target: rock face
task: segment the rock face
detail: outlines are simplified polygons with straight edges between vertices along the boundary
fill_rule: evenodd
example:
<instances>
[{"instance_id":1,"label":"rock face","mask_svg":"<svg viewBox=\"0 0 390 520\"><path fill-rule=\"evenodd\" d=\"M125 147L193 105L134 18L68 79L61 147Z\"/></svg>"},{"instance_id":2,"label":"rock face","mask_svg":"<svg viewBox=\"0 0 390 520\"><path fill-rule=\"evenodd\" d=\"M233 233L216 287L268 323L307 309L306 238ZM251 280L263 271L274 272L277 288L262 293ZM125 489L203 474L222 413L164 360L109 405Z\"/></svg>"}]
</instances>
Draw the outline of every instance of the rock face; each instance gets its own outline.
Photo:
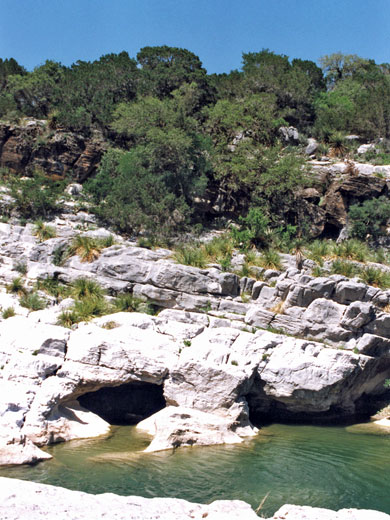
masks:
<instances>
[{"instance_id":1,"label":"rock face","mask_svg":"<svg viewBox=\"0 0 390 520\"><path fill-rule=\"evenodd\" d=\"M336 511L320 508L314 508L306 506L289 505L289 504L281 507L270 520L283 520L288 518L290 520L389 520L390 516L382 512L371 510L343 509Z\"/></svg>"},{"instance_id":2,"label":"rock face","mask_svg":"<svg viewBox=\"0 0 390 520\"><path fill-rule=\"evenodd\" d=\"M0 318L0 418L0 456L7 463L32 462L47 456L37 446L72 439L106 434L110 423L123 421L138 423L155 436L147 450L160 450L185 445L237 442L258 433L250 421L264 417L319 416L339 417L353 415L360 400L384 391L383 382L390 377L390 317L383 309L390 302L390 293L338 275L316 278L289 266L284 273L266 270L261 281L222 272L215 265L204 269L178 265L168 250L149 251L117 237L118 243L104 250L99 258L88 264L74 255L61 267L52 264L53 252L58 245L67 245L84 215L55 221L58 237L39 244L30 225L24 227L0 223L0 283L8 283L15 277L14 262L26 262L26 284L32 284L37 278L51 276L68 283L81 277L95 278L111 295L129 291L162 308L157 317L134 313L117 313L75 325L71 330L56 325L59 314L74 302L70 298L41 311L31 312L19 305L17 296L0 291L0 305L13 306L17 315L5 320ZM245 304L238 295L240 290L251 291L251 298ZM94 230L87 233L106 236L107 230ZM284 254L283 261L288 267L292 258Z\"/></svg>"},{"instance_id":3,"label":"rock face","mask_svg":"<svg viewBox=\"0 0 390 520\"><path fill-rule=\"evenodd\" d=\"M133 496L124 497L109 493L97 495L90 494L37 483L5 478L0 478L0 517L9 520L40 520L44 518L58 517L62 520L87 520L106 517L112 520L195 520L200 520L206 518L212 520L257 520L258 516L247 503L237 500L221 500L215 501L208 505L192 503L180 499L166 498L157 498L149 499ZM284 505L269 520L280 520L284 519L299 520L390 520L390 515L372 510L343 509L336 512L328 509L291 505Z\"/></svg>"},{"instance_id":4,"label":"rock face","mask_svg":"<svg viewBox=\"0 0 390 520\"><path fill-rule=\"evenodd\" d=\"M192 503L183 500L171 498L155 498L149 499L133 496L126 497L108 493L99 495L94 495L47 485L4 478L0 478L0 517L9 520L40 520L44 518L58 518L62 520L89 520L93 518L108 518L112 520L185 520L206 518L212 520L237 520L241 519L256 520L258 517L248 504L239 500L225 501L216 501L208 505Z\"/></svg>"},{"instance_id":5,"label":"rock face","mask_svg":"<svg viewBox=\"0 0 390 520\"><path fill-rule=\"evenodd\" d=\"M31 120L21 126L15 126L3 123L0 124L0 166L7 168L13 173L22 175L30 173L36 170L44 171L48 175L64 176L69 172L76 181L83 181L95 171L106 145L102 137L98 135L86 138L82 135L61 130L51 131L47 128L47 121Z\"/></svg>"}]
</instances>

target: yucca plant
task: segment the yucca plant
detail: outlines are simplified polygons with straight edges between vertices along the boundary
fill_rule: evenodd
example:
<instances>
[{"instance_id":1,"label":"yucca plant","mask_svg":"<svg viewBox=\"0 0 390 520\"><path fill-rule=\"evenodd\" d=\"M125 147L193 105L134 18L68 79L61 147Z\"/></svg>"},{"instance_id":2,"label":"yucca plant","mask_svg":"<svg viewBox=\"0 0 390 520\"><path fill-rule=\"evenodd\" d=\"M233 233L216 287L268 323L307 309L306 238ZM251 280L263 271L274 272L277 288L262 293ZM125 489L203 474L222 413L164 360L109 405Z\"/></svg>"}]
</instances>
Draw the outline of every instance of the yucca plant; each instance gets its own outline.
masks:
<instances>
[{"instance_id":1,"label":"yucca plant","mask_svg":"<svg viewBox=\"0 0 390 520\"><path fill-rule=\"evenodd\" d=\"M33 311L41 310L45 308L46 306L46 302L38 296L40 295L34 291L30 292L22 295L20 299L20 305Z\"/></svg>"},{"instance_id":2,"label":"yucca plant","mask_svg":"<svg viewBox=\"0 0 390 520\"><path fill-rule=\"evenodd\" d=\"M105 293L101 286L94 279L81 277L74 281L71 285L70 293L73 298L80 300L92 297L98 299L102 299Z\"/></svg>"},{"instance_id":3,"label":"yucca plant","mask_svg":"<svg viewBox=\"0 0 390 520\"><path fill-rule=\"evenodd\" d=\"M328 241L316 239L307 247L307 257L311 259L317 263L322 267L324 259L330 254L330 244Z\"/></svg>"},{"instance_id":4,"label":"yucca plant","mask_svg":"<svg viewBox=\"0 0 390 520\"><path fill-rule=\"evenodd\" d=\"M41 219L39 219L34 222L35 228L34 226L33 234L37 237L40 242L56 237L56 231L54 227L47 224Z\"/></svg>"},{"instance_id":5,"label":"yucca plant","mask_svg":"<svg viewBox=\"0 0 390 520\"><path fill-rule=\"evenodd\" d=\"M70 310L68 311L63 311L58 317L57 321L57 325L70 328L71 326L80 321L81 321L79 316L74 310Z\"/></svg>"},{"instance_id":6,"label":"yucca plant","mask_svg":"<svg viewBox=\"0 0 390 520\"><path fill-rule=\"evenodd\" d=\"M334 132L329 136L330 154L334 157L342 157L347 151L347 142L344 135L340 132Z\"/></svg>"},{"instance_id":7,"label":"yucca plant","mask_svg":"<svg viewBox=\"0 0 390 520\"><path fill-rule=\"evenodd\" d=\"M79 321L86 321L92 318L102 316L112 311L112 308L108 304L104 298L98 298L91 296L75 302L73 308L71 308L79 318Z\"/></svg>"},{"instance_id":8,"label":"yucca plant","mask_svg":"<svg viewBox=\"0 0 390 520\"><path fill-rule=\"evenodd\" d=\"M136 297L129 293L122 293L117 296L113 303L115 308L120 312L140 312L148 314L153 314L153 308L148 303L141 299Z\"/></svg>"},{"instance_id":9,"label":"yucca plant","mask_svg":"<svg viewBox=\"0 0 390 520\"><path fill-rule=\"evenodd\" d=\"M104 248L95 238L83 235L76 235L73 239L68 249L68 256L78 255L82 262L91 262L95 260L99 257L101 250Z\"/></svg>"},{"instance_id":10,"label":"yucca plant","mask_svg":"<svg viewBox=\"0 0 390 520\"><path fill-rule=\"evenodd\" d=\"M26 290L24 286L24 283L21 277L15 277L11 282L11 283L6 286L6 289L8 293L16 294L18 295L22 295L26 293Z\"/></svg>"},{"instance_id":11,"label":"yucca plant","mask_svg":"<svg viewBox=\"0 0 390 520\"><path fill-rule=\"evenodd\" d=\"M11 317L15 316L15 311L13 307L8 307L3 310L2 311L2 315L3 319L7 319Z\"/></svg>"},{"instance_id":12,"label":"yucca plant","mask_svg":"<svg viewBox=\"0 0 390 520\"><path fill-rule=\"evenodd\" d=\"M358 270L356 266L350 262L342 260L337 259L332 263L331 272L333 274L338 274L351 278L355 276L357 274Z\"/></svg>"},{"instance_id":13,"label":"yucca plant","mask_svg":"<svg viewBox=\"0 0 390 520\"><path fill-rule=\"evenodd\" d=\"M206 267L207 261L207 256L203 248L199 246L182 246L174 253L174 257L177 262L181 264L202 268Z\"/></svg>"},{"instance_id":14,"label":"yucca plant","mask_svg":"<svg viewBox=\"0 0 390 520\"><path fill-rule=\"evenodd\" d=\"M272 249L267 249L263 251L260 262L259 262L261 267L263 267L267 269L273 269L280 270L282 267L280 256L278 252L276 250Z\"/></svg>"},{"instance_id":15,"label":"yucca plant","mask_svg":"<svg viewBox=\"0 0 390 520\"><path fill-rule=\"evenodd\" d=\"M384 289L390 288L390 273L384 272L377 268L368 266L359 273L360 277L363 281L369 285L375 286Z\"/></svg>"}]
</instances>

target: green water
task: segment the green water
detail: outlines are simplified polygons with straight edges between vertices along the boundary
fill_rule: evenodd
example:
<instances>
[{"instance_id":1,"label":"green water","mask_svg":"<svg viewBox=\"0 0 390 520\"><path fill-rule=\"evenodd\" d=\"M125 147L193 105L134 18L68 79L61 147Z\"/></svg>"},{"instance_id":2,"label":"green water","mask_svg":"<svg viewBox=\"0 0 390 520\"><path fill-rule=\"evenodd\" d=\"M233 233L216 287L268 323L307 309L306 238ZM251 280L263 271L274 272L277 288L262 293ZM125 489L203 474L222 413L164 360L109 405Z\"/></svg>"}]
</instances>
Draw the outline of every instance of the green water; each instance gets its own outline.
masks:
<instances>
[{"instance_id":1,"label":"green water","mask_svg":"<svg viewBox=\"0 0 390 520\"><path fill-rule=\"evenodd\" d=\"M134 494L146 497L175 497L205 503L218 499L243 499L256 508L264 495L270 492L262 512L270 515L283 504L291 503L336 509L346 507L370 508L390 513L390 433L370 425L358 428L274 425L262 429L257 437L240 445L205 447L181 448L175 451L147 454L139 453L148 443L148 438L139 434L132 426L113 427L111 436L102 439L75 441L48 447L47 451L55 458L32 467L2 468L0 475L46 483L93 493L112 492L124 495Z\"/></svg>"}]
</instances>

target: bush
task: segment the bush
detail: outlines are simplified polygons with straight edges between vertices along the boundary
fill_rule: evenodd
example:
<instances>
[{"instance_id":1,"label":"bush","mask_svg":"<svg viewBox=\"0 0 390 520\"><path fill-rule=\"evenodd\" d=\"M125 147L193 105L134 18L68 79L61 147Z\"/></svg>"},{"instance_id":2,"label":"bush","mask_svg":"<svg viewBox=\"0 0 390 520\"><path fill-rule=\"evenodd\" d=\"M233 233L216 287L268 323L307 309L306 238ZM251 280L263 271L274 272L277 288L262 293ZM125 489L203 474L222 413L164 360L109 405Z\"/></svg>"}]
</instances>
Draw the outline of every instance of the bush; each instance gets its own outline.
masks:
<instances>
[{"instance_id":1,"label":"bush","mask_svg":"<svg viewBox=\"0 0 390 520\"><path fill-rule=\"evenodd\" d=\"M390 217L390 204L387 197L381 196L380 198L367 200L360 204L351 205L348 215L351 224L350 235L364 241L368 237L376 241L381 237L387 235L386 227Z\"/></svg>"},{"instance_id":2,"label":"bush","mask_svg":"<svg viewBox=\"0 0 390 520\"><path fill-rule=\"evenodd\" d=\"M12 177L9 182L10 194L14 200L13 204L21 216L28 219L40 217L46 217L51 213L58 211L61 207L59 200L60 195L62 195L65 185L63 181L53 180L36 171L32 178L24 179L16 177Z\"/></svg>"},{"instance_id":3,"label":"bush","mask_svg":"<svg viewBox=\"0 0 390 520\"><path fill-rule=\"evenodd\" d=\"M141 299L136 297L129 293L124 293L119 295L114 301L114 305L117 311L122 312L139 312L149 314L154 314L154 310L152 306L148 303Z\"/></svg>"},{"instance_id":4,"label":"bush","mask_svg":"<svg viewBox=\"0 0 390 520\"><path fill-rule=\"evenodd\" d=\"M40 242L56 237L56 231L54 227L49 225L45 224L42 219L38 219L35 223L35 227L33 233L37 237Z\"/></svg>"},{"instance_id":5,"label":"bush","mask_svg":"<svg viewBox=\"0 0 390 520\"><path fill-rule=\"evenodd\" d=\"M15 311L13 307L8 307L2 311L2 315L3 319L7 319L11 317L15 316Z\"/></svg>"},{"instance_id":6,"label":"bush","mask_svg":"<svg viewBox=\"0 0 390 520\"><path fill-rule=\"evenodd\" d=\"M353 264L349 262L337 259L332 263L331 272L333 274L339 274L347 277L350 278L354 277L358 272L358 271L357 267Z\"/></svg>"},{"instance_id":7,"label":"bush","mask_svg":"<svg viewBox=\"0 0 390 520\"><path fill-rule=\"evenodd\" d=\"M16 294L21 295L25 294L26 290L24 286L24 283L21 277L15 277L11 282L11 283L6 286L6 289L8 293Z\"/></svg>"},{"instance_id":8,"label":"bush","mask_svg":"<svg viewBox=\"0 0 390 520\"><path fill-rule=\"evenodd\" d=\"M177 262L184 265L195 266L193 267L203 268L207 265L207 256L204 250L200 245L196 246L187 246L183 245L174 253L174 257Z\"/></svg>"},{"instance_id":9,"label":"bush","mask_svg":"<svg viewBox=\"0 0 390 520\"><path fill-rule=\"evenodd\" d=\"M69 295L69 291L68 287L61 283L60 283L58 279L54 277L48 277L46 278L41 278L37 279L36 286L37 290L42 290L46 292L50 295L54 297L58 300L61 298L65 298Z\"/></svg>"},{"instance_id":10,"label":"bush","mask_svg":"<svg viewBox=\"0 0 390 520\"><path fill-rule=\"evenodd\" d=\"M32 291L23 295L20 299L20 305L27 308L32 311L36 311L44 309L46 306L46 302L39 297L39 296L36 292Z\"/></svg>"},{"instance_id":11,"label":"bush","mask_svg":"<svg viewBox=\"0 0 390 520\"><path fill-rule=\"evenodd\" d=\"M82 262L91 262L95 260L99 257L101 251L104 247L101 242L97 239L84 235L78 235L73 238L71 243L68 248L67 252L67 256L69 257L77 254L80 258Z\"/></svg>"},{"instance_id":12,"label":"bush","mask_svg":"<svg viewBox=\"0 0 390 520\"><path fill-rule=\"evenodd\" d=\"M390 273L382 271L379 269L372 267L367 267L360 271L359 275L362 280L369 285L375 286L384 289L390 288Z\"/></svg>"},{"instance_id":13,"label":"bush","mask_svg":"<svg viewBox=\"0 0 390 520\"><path fill-rule=\"evenodd\" d=\"M70 292L72 297L78 300L81 300L86 298L90 298L103 299L104 295L104 291L100 285L93 279L80 277L73 282L71 286Z\"/></svg>"},{"instance_id":14,"label":"bush","mask_svg":"<svg viewBox=\"0 0 390 520\"><path fill-rule=\"evenodd\" d=\"M272 249L267 249L263 251L260 261L260 266L266 269L274 269L279 270L282 268L281 259L279 254L276 250Z\"/></svg>"}]
</instances>

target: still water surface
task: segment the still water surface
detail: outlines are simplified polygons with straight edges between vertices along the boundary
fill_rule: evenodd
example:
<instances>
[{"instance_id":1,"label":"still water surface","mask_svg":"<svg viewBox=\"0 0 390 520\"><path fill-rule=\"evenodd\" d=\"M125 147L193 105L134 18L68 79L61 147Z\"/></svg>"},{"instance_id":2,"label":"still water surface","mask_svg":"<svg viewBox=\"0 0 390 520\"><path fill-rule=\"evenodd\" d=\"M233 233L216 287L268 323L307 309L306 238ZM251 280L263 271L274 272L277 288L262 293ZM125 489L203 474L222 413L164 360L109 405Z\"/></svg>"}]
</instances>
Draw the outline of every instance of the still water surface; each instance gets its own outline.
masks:
<instances>
[{"instance_id":1,"label":"still water surface","mask_svg":"<svg viewBox=\"0 0 390 520\"><path fill-rule=\"evenodd\" d=\"M40 482L93 493L111 492L123 495L140 495L146 497L175 497L205 503L218 499L243 499L256 508L265 495L270 493L261 513L271 516L282 504L291 503L336 509L347 507L376 509L390 514L390 433L370 425L346 427L324 427L274 424L261 430L258 436L240 445L225 446L181 448L175 451L146 454L140 453L150 440L131 426L112 427L112 434L106 438L69 442L45 448L55 459L30 467L2 468L0 475Z\"/></svg>"}]
</instances>

